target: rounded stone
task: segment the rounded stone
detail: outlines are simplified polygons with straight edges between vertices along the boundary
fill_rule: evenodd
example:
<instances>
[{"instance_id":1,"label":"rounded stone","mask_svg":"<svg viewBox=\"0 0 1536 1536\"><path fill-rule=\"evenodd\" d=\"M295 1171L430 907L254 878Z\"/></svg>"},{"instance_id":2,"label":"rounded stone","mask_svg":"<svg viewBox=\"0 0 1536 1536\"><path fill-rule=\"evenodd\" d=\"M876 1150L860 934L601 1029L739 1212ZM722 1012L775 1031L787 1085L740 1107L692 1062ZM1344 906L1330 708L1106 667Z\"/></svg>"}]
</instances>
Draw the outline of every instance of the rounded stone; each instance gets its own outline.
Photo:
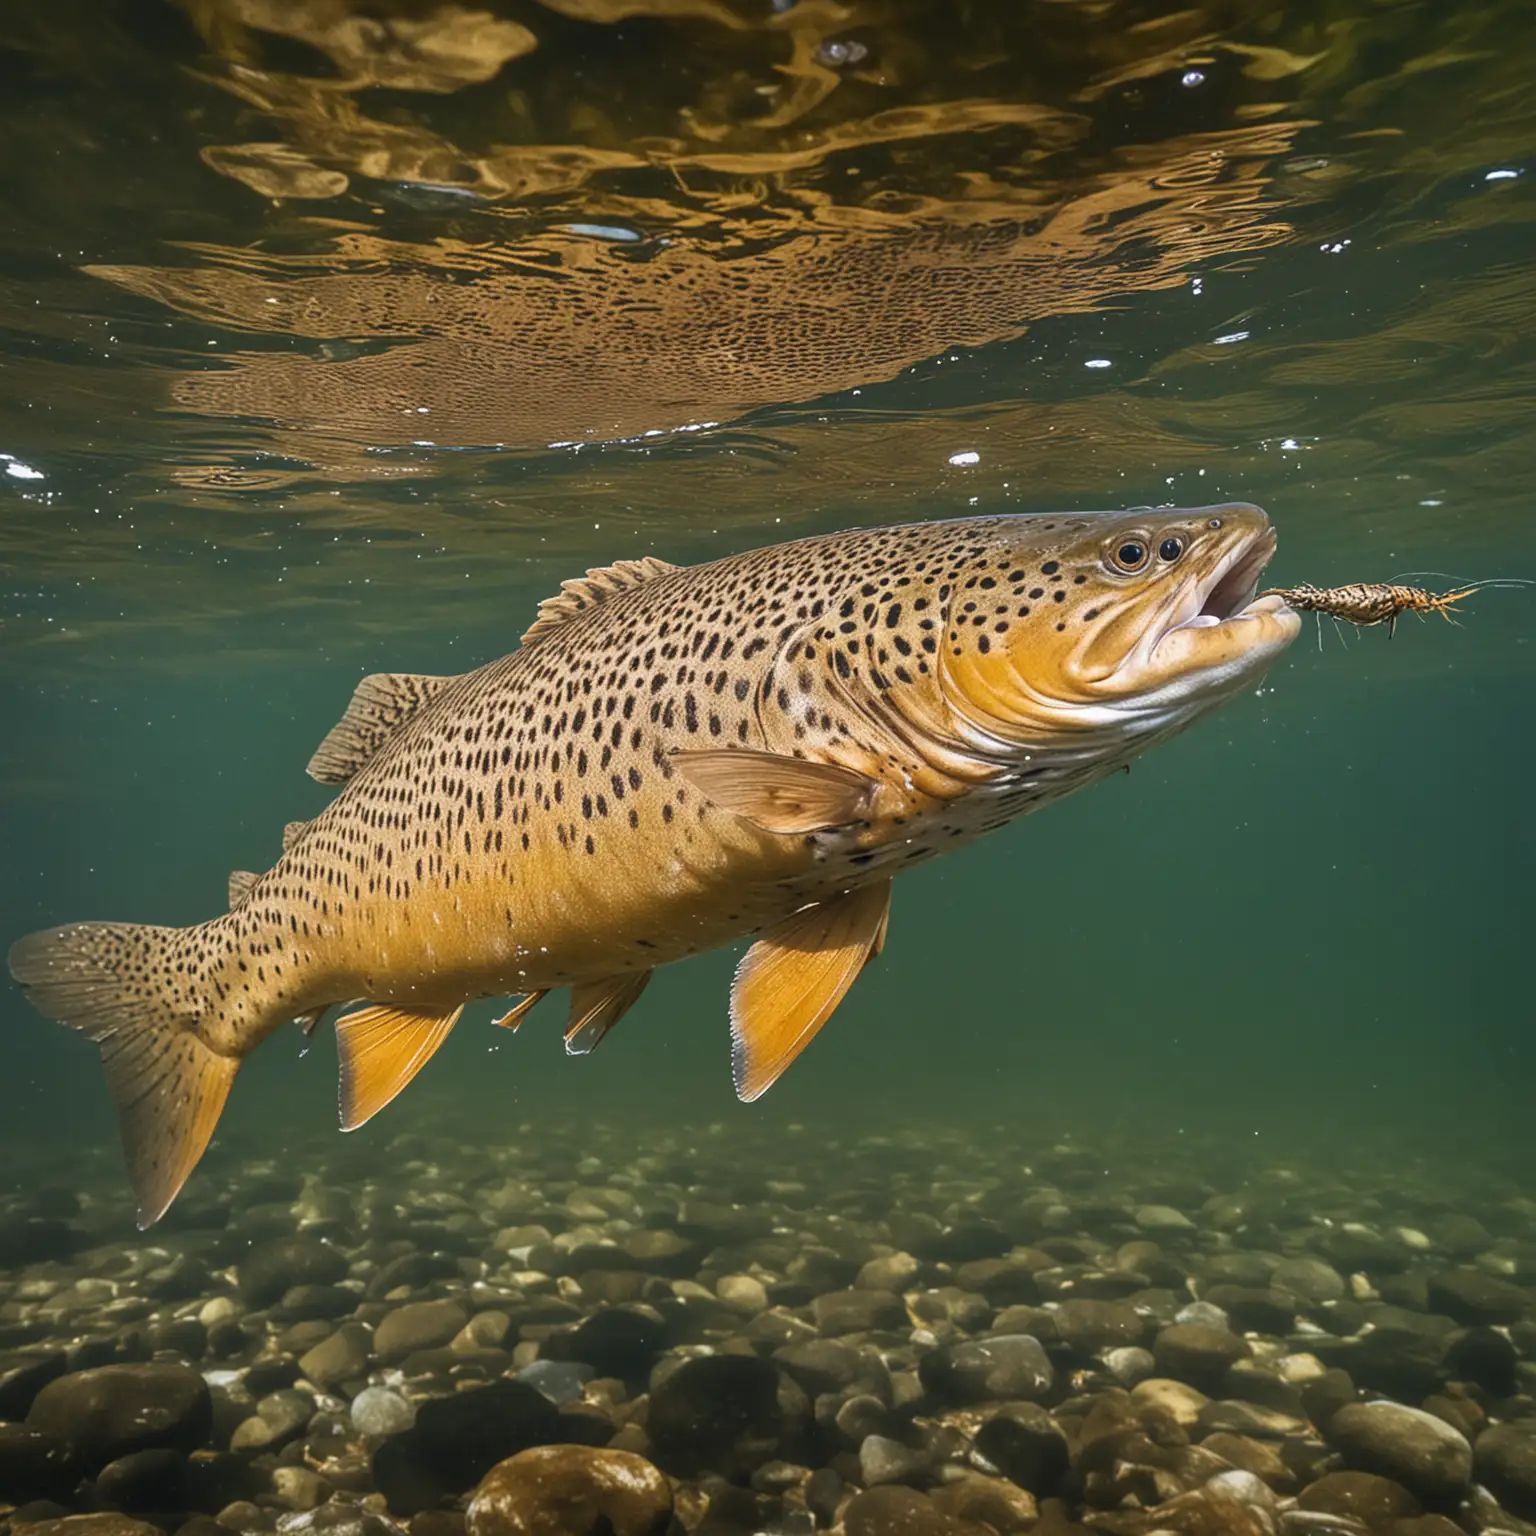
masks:
<instances>
[{"instance_id":1,"label":"rounded stone","mask_svg":"<svg viewBox=\"0 0 1536 1536\"><path fill-rule=\"evenodd\" d=\"M1107 1349L1139 1345L1144 1329L1143 1320L1134 1308L1123 1302L1096 1300L1082 1298L1064 1301L1052 1313L1058 1335L1062 1342L1083 1354L1092 1355Z\"/></svg>"},{"instance_id":2,"label":"rounded stone","mask_svg":"<svg viewBox=\"0 0 1536 1536\"><path fill-rule=\"evenodd\" d=\"M886 1485L859 1493L844 1510L843 1523L846 1536L993 1536L993 1528L946 1514L923 1494L899 1485Z\"/></svg>"},{"instance_id":3,"label":"rounded stone","mask_svg":"<svg viewBox=\"0 0 1536 1536\"><path fill-rule=\"evenodd\" d=\"M1137 1208L1133 1218L1137 1227L1145 1232L1169 1235L1193 1232L1196 1226L1187 1216L1173 1207L1165 1205L1149 1204Z\"/></svg>"},{"instance_id":4,"label":"rounded stone","mask_svg":"<svg viewBox=\"0 0 1536 1536\"><path fill-rule=\"evenodd\" d=\"M981 1424L974 1435L974 1452L985 1464L984 1470L995 1470L1037 1498L1053 1496L1069 1468L1070 1456L1067 1438L1045 1409L1031 1404L1010 1404Z\"/></svg>"},{"instance_id":5,"label":"rounded stone","mask_svg":"<svg viewBox=\"0 0 1536 1536\"><path fill-rule=\"evenodd\" d=\"M977 1523L1001 1536L1033 1531L1038 1524L1039 1514L1035 1497L1025 1489L1010 1482L971 1473L947 1484L930 1495L931 1502L945 1514L964 1520Z\"/></svg>"},{"instance_id":6,"label":"rounded stone","mask_svg":"<svg viewBox=\"0 0 1536 1536\"><path fill-rule=\"evenodd\" d=\"M467 1536L662 1536L671 1522L674 1499L667 1479L645 1458L623 1451L574 1445L554 1445L525 1451L493 1467L476 1490L466 1513Z\"/></svg>"},{"instance_id":7,"label":"rounded stone","mask_svg":"<svg viewBox=\"0 0 1536 1536\"><path fill-rule=\"evenodd\" d=\"M1181 1380L1208 1381L1220 1377L1229 1366L1252 1355L1247 1342L1231 1332L1194 1323L1177 1323L1162 1330L1154 1341L1153 1352L1159 1373Z\"/></svg>"},{"instance_id":8,"label":"rounded stone","mask_svg":"<svg viewBox=\"0 0 1536 1536\"><path fill-rule=\"evenodd\" d=\"M1530 1307L1530 1295L1524 1288L1475 1268L1458 1268L1431 1276L1428 1283L1428 1298L1430 1309L1468 1325L1492 1325L1513 1323L1525 1316Z\"/></svg>"},{"instance_id":9,"label":"rounded stone","mask_svg":"<svg viewBox=\"0 0 1536 1536\"><path fill-rule=\"evenodd\" d=\"M1162 1377L1151 1377L1138 1383L1131 1392L1132 1403L1139 1409L1148 1409L1165 1414L1183 1428L1193 1427L1211 1401L1205 1394L1182 1382Z\"/></svg>"},{"instance_id":10,"label":"rounded stone","mask_svg":"<svg viewBox=\"0 0 1536 1536\"><path fill-rule=\"evenodd\" d=\"M425 1401L418 1407L415 1427L412 1432L424 1465L453 1492L472 1488L494 1465L525 1450L558 1440L561 1428L559 1411L543 1394L524 1382L504 1380Z\"/></svg>"},{"instance_id":11,"label":"rounded stone","mask_svg":"<svg viewBox=\"0 0 1536 1536\"><path fill-rule=\"evenodd\" d=\"M834 1337L863 1331L899 1329L907 1323L906 1311L900 1299L888 1291L850 1291L836 1291L817 1296L812 1303L812 1312L820 1333L825 1337Z\"/></svg>"},{"instance_id":12,"label":"rounded stone","mask_svg":"<svg viewBox=\"0 0 1536 1536\"><path fill-rule=\"evenodd\" d=\"M931 1351L919 1361L919 1374L924 1388L942 1398L960 1404L1009 1399L1034 1400L1045 1396L1052 1388L1055 1372L1041 1343L1031 1335L1015 1334L975 1340Z\"/></svg>"},{"instance_id":13,"label":"rounded stone","mask_svg":"<svg viewBox=\"0 0 1536 1536\"><path fill-rule=\"evenodd\" d=\"M1465 1330L1451 1339L1444 1357L1444 1365L1454 1379L1472 1382L1497 1397L1510 1396L1517 1390L1519 1357L1514 1346L1505 1334L1492 1327L1476 1326Z\"/></svg>"},{"instance_id":14,"label":"rounded stone","mask_svg":"<svg viewBox=\"0 0 1536 1536\"><path fill-rule=\"evenodd\" d=\"M1273 1269L1268 1282L1279 1289L1289 1292L1304 1301L1316 1305L1341 1299L1347 1292L1345 1280L1333 1266L1320 1259L1304 1255L1283 1260Z\"/></svg>"},{"instance_id":15,"label":"rounded stone","mask_svg":"<svg viewBox=\"0 0 1536 1536\"><path fill-rule=\"evenodd\" d=\"M399 1433L412 1427L415 1421L415 1408L410 1402L392 1389L380 1385L363 1389L351 1402L350 1415L353 1426L360 1433L373 1436L384 1436Z\"/></svg>"},{"instance_id":16,"label":"rounded stone","mask_svg":"<svg viewBox=\"0 0 1536 1536\"><path fill-rule=\"evenodd\" d=\"M339 1250L313 1237L293 1236L265 1243L253 1249L238 1267L238 1281L241 1297L248 1306L260 1308L274 1305L293 1287L304 1285L330 1285L344 1278L349 1270L347 1260Z\"/></svg>"},{"instance_id":17,"label":"rounded stone","mask_svg":"<svg viewBox=\"0 0 1536 1536\"><path fill-rule=\"evenodd\" d=\"M1351 1516L1372 1527L1386 1520L1416 1516L1422 1509L1419 1499L1399 1483L1371 1473L1356 1471L1328 1473L1304 1489L1297 1499L1299 1508L1307 1511L1340 1516Z\"/></svg>"},{"instance_id":18,"label":"rounded stone","mask_svg":"<svg viewBox=\"0 0 1536 1536\"><path fill-rule=\"evenodd\" d=\"M388 1313L377 1325L373 1338L373 1351L385 1365L397 1364L416 1351L437 1348L449 1344L469 1320L467 1311L460 1303L450 1300L430 1300L405 1304Z\"/></svg>"},{"instance_id":19,"label":"rounded stone","mask_svg":"<svg viewBox=\"0 0 1536 1536\"><path fill-rule=\"evenodd\" d=\"M1536 1519L1536 1420L1525 1419L1492 1426L1478 1436L1475 1448L1475 1464L1478 1478L1510 1512L1526 1520Z\"/></svg>"},{"instance_id":20,"label":"rounded stone","mask_svg":"<svg viewBox=\"0 0 1536 1536\"><path fill-rule=\"evenodd\" d=\"M77 1460L93 1470L134 1451L163 1448L188 1451L201 1447L207 1438L212 1424L212 1397L199 1372L182 1364L106 1365L57 1378L39 1391L27 1415L27 1426L66 1443Z\"/></svg>"},{"instance_id":21,"label":"rounded stone","mask_svg":"<svg viewBox=\"0 0 1536 1536\"><path fill-rule=\"evenodd\" d=\"M593 1368L598 1374L630 1380L646 1376L665 1342L665 1329L652 1315L619 1307L599 1311L586 1318L566 1337L566 1348L571 1358Z\"/></svg>"},{"instance_id":22,"label":"rounded stone","mask_svg":"<svg viewBox=\"0 0 1536 1536\"><path fill-rule=\"evenodd\" d=\"M0 1503L17 1504L42 1497L67 1498L78 1479L66 1444L57 1437L20 1424L0 1423Z\"/></svg>"},{"instance_id":23,"label":"rounded stone","mask_svg":"<svg viewBox=\"0 0 1536 1536\"><path fill-rule=\"evenodd\" d=\"M25 1523L23 1528L28 1536L165 1536L160 1527L119 1513L89 1513Z\"/></svg>"},{"instance_id":24,"label":"rounded stone","mask_svg":"<svg viewBox=\"0 0 1536 1536\"><path fill-rule=\"evenodd\" d=\"M372 1334L361 1323L345 1323L303 1354L298 1361L298 1369L305 1377L319 1386L328 1388L363 1376L367 1369L372 1345Z\"/></svg>"},{"instance_id":25,"label":"rounded stone","mask_svg":"<svg viewBox=\"0 0 1536 1536\"><path fill-rule=\"evenodd\" d=\"M1338 1410L1327 1423L1327 1437L1356 1468L1396 1481L1421 1498L1433 1501L1453 1499L1462 1493L1470 1481L1473 1464L1472 1447L1464 1436L1440 1419L1421 1410L1390 1402L1352 1403Z\"/></svg>"},{"instance_id":26,"label":"rounded stone","mask_svg":"<svg viewBox=\"0 0 1536 1536\"><path fill-rule=\"evenodd\" d=\"M689 1359L665 1375L651 1390L646 1429L662 1466L682 1477L710 1471L729 1477L746 1474L777 1455L786 1417L780 1401L780 1372L772 1363L759 1357L723 1354Z\"/></svg>"}]
</instances>

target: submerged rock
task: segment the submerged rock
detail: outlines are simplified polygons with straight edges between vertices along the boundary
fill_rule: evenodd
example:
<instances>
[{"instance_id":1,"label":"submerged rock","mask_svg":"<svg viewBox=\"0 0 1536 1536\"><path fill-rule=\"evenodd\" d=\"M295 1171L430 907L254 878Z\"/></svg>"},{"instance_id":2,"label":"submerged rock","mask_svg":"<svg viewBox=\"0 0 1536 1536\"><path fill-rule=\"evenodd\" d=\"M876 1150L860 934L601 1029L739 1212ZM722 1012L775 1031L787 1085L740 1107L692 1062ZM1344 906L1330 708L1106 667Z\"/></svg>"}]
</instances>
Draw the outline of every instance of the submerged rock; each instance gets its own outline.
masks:
<instances>
[{"instance_id":1,"label":"submerged rock","mask_svg":"<svg viewBox=\"0 0 1536 1536\"><path fill-rule=\"evenodd\" d=\"M524 1450L550 1443L560 1438L560 1415L554 1404L532 1386L518 1381L499 1381L492 1384L425 1401L418 1408L413 1433L424 1464L453 1491L464 1491L474 1486L496 1464Z\"/></svg>"},{"instance_id":2,"label":"submerged rock","mask_svg":"<svg viewBox=\"0 0 1536 1536\"><path fill-rule=\"evenodd\" d=\"M922 1385L940 1399L962 1404L1012 1399L1035 1400L1047 1395L1054 1382L1054 1369L1041 1343L1033 1336L1021 1334L996 1336L945 1347L925 1354L918 1365Z\"/></svg>"},{"instance_id":3,"label":"submerged rock","mask_svg":"<svg viewBox=\"0 0 1536 1536\"><path fill-rule=\"evenodd\" d=\"M340 1251L319 1239L308 1236L293 1236L270 1241L254 1249L238 1266L238 1280L241 1297L250 1307L266 1307L278 1302L292 1288L304 1285L329 1285L346 1277L349 1267L346 1258Z\"/></svg>"},{"instance_id":4,"label":"submerged rock","mask_svg":"<svg viewBox=\"0 0 1536 1536\"><path fill-rule=\"evenodd\" d=\"M467 1536L663 1536L671 1522L674 1500L669 1482L655 1467L641 1457L622 1451L571 1445L558 1445L527 1450L495 1466L478 1486L466 1512Z\"/></svg>"},{"instance_id":5,"label":"submerged rock","mask_svg":"<svg viewBox=\"0 0 1536 1536\"><path fill-rule=\"evenodd\" d=\"M212 1400L207 1386L199 1372L180 1364L108 1365L60 1377L40 1389L27 1415L27 1425L67 1444L75 1458L92 1470L133 1451L164 1448L192 1451L205 1443L212 1423Z\"/></svg>"},{"instance_id":6,"label":"submerged rock","mask_svg":"<svg viewBox=\"0 0 1536 1536\"><path fill-rule=\"evenodd\" d=\"M1478 1479L1513 1513L1526 1520L1536 1520L1536 1420L1525 1419L1492 1426L1478 1436L1475 1447L1475 1466Z\"/></svg>"},{"instance_id":7,"label":"submerged rock","mask_svg":"<svg viewBox=\"0 0 1536 1536\"><path fill-rule=\"evenodd\" d=\"M716 1355L688 1360L671 1370L652 1388L646 1427L662 1467L682 1477L713 1471L729 1478L747 1474L779 1453L782 1439L791 1425L781 1389L784 1379L771 1362L754 1356Z\"/></svg>"},{"instance_id":8,"label":"submerged rock","mask_svg":"<svg viewBox=\"0 0 1536 1536\"><path fill-rule=\"evenodd\" d=\"M1334 1413L1327 1426L1327 1438L1359 1469L1393 1479L1418 1496L1431 1501L1452 1500L1462 1493L1470 1482L1473 1464L1472 1448L1465 1437L1442 1420L1424 1411L1389 1402L1351 1404Z\"/></svg>"}]
</instances>

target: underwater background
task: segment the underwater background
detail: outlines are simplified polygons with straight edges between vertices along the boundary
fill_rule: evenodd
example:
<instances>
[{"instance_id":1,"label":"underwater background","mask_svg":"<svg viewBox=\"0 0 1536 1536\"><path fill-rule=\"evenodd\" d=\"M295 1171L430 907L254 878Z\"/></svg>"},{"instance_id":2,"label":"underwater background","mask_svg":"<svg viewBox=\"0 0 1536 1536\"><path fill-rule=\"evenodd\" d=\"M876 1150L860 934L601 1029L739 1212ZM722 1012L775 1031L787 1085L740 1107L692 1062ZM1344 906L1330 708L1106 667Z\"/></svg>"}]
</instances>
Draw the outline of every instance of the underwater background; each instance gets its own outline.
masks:
<instances>
[{"instance_id":1,"label":"underwater background","mask_svg":"<svg viewBox=\"0 0 1536 1536\"><path fill-rule=\"evenodd\" d=\"M1266 583L1536 579L1536 90L1536 13L1521 3L919 3L915 0L511 0L489 8L356 0L56 1L0 8L0 935L82 918L192 924L222 909L227 871L275 862L282 826L328 802L302 768L365 672L458 673L510 651L541 600L591 565L648 554L685 564L819 530L979 513L1257 501L1281 535ZM885 951L810 1050L758 1106L732 1094L726 1007L733 951L667 969L599 1053L568 1060L546 1015L505 1037L477 1004L410 1091L355 1136L335 1131L335 1046L283 1030L247 1063L213 1146L182 1197L199 1208L292 1198L302 1180L432 1182L458 1189L531 1157L556 1185L599 1148L612 1174L665 1147L670 1179L735 1180L749 1204L780 1171L804 1212L887 1210L858 1138L903 1138L902 1168L948 1167L947 1203L1028 1186L1033 1155L1069 1146L1108 1180L1167 1177L1189 1206L1284 1167L1329 1189L1312 1204L1353 1220L1337 1181L1370 1169L1359 1220L1406 1179L1438 1210L1532 1197L1535 590L1506 585L1388 633L1312 622L1260 687L1114 778L903 879ZM98 1238L135 1242L113 1116L93 1047L36 1016L15 988L0 989L0 1188L27 1221L38 1189L79 1191Z\"/></svg>"}]
</instances>

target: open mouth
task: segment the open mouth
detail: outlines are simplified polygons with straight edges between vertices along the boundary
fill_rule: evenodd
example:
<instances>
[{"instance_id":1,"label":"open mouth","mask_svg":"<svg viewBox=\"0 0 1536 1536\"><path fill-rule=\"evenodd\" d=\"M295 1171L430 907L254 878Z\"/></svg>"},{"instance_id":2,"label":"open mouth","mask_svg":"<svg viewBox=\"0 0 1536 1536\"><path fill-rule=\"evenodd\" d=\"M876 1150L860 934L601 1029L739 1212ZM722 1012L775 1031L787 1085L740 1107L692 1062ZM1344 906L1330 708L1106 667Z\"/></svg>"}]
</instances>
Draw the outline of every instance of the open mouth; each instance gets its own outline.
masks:
<instances>
[{"instance_id":1,"label":"open mouth","mask_svg":"<svg viewBox=\"0 0 1536 1536\"><path fill-rule=\"evenodd\" d=\"M1277 540L1273 530L1265 528L1222 556L1213 571L1196 585L1193 591L1180 605L1182 616L1176 616L1168 631L1211 628L1240 619L1265 616L1284 606L1282 599L1268 597L1255 600L1259 579L1274 552Z\"/></svg>"}]
</instances>

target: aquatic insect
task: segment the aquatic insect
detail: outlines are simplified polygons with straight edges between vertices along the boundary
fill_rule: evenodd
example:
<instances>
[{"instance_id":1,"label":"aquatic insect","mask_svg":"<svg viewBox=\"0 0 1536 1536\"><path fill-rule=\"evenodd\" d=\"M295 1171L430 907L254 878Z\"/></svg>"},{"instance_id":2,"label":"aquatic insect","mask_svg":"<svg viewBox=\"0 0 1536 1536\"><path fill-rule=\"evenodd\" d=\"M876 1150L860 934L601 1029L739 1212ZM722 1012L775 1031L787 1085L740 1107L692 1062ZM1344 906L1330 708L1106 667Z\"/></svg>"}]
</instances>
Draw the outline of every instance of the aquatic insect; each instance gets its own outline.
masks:
<instances>
[{"instance_id":1,"label":"aquatic insect","mask_svg":"<svg viewBox=\"0 0 1536 1536\"><path fill-rule=\"evenodd\" d=\"M549 990L570 989L566 1050L590 1052L641 995L655 967L755 936L735 975L730 1007L736 1092L756 1100L802 1051L885 941L894 875L1103 777L1248 686L1297 635L1301 618L1277 596L1254 597L1276 537L1258 507L1230 506L1083 515L1012 515L859 530L799 540L687 568L647 556L587 572L545 602L514 653L458 677L384 674L365 678L308 769L340 792L315 820L289 824L273 868L230 876L229 912L189 928L82 922L31 935L12 947L10 969L39 1009L99 1043L144 1226L164 1213L206 1147L242 1059L287 1020L314 1021L351 998L368 1002L337 1022L343 1128L357 1128L400 1092L443 1042L471 998L521 997L501 1023L514 1027Z\"/></svg>"},{"instance_id":2,"label":"aquatic insect","mask_svg":"<svg viewBox=\"0 0 1536 1536\"><path fill-rule=\"evenodd\" d=\"M1278 596L1294 609L1328 615L1364 627L1387 623L1390 635L1394 633L1397 619L1406 612L1438 613L1450 620L1453 607L1489 583L1478 582L1459 589L1439 594L1417 587L1379 583L1355 583L1323 590L1307 583L1293 588L1270 588L1264 595Z\"/></svg>"}]
</instances>

